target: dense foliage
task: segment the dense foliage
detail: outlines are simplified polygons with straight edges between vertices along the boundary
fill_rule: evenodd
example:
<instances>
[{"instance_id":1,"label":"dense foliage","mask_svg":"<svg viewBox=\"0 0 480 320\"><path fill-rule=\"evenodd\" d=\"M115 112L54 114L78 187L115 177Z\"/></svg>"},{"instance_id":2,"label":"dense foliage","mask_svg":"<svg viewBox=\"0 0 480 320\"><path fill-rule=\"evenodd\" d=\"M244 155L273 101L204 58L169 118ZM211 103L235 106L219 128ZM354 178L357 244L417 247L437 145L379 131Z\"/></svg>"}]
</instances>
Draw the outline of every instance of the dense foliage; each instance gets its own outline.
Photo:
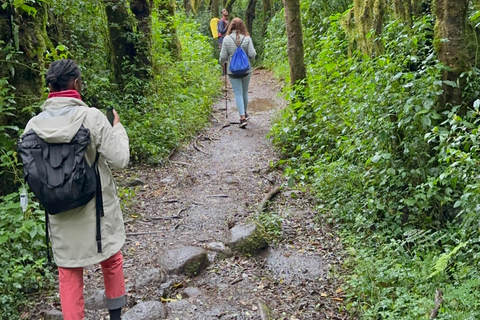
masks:
<instances>
[{"instance_id":1,"label":"dense foliage","mask_svg":"<svg viewBox=\"0 0 480 320\"><path fill-rule=\"evenodd\" d=\"M344 265L352 272L346 281L349 300L348 309L366 319L427 319L434 306L436 288L442 289L444 301L437 319L477 319L480 315L478 286L479 282L479 193L478 170L480 163L478 148L480 106L477 68L464 75L468 85L464 93L464 101L475 101L467 113L461 116L457 107L441 114L436 111L442 83L441 73L445 68L438 63L432 43L434 20L427 14L416 20L411 29L392 17L387 23L381 39L385 46L385 53L372 58L353 50L342 24L345 14L336 13L326 18L308 16L307 12L304 17L305 45L308 76L304 100L292 103L272 129L272 138L284 155L282 162L292 185L312 187L318 196L320 217L339 228L350 256ZM268 64L274 67L278 75L287 79L288 65L276 61L285 61L284 51L277 49L286 46L285 34L277 27L269 30L266 55ZM301 3L304 8L314 7L318 1L306 0ZM276 16L273 22L280 26L282 17ZM287 93L292 95L297 88L288 88Z\"/></svg>"},{"instance_id":2,"label":"dense foliage","mask_svg":"<svg viewBox=\"0 0 480 320\"><path fill-rule=\"evenodd\" d=\"M108 31L104 9L95 1L72 1L61 0L49 2L52 22L49 31L54 49L45 53L46 62L68 57L74 59L81 69L86 88L82 95L85 102L91 106L102 108L113 106L118 112L130 138L132 162L157 163L179 145L206 125L213 99L220 93L219 70L210 40L199 32L199 25L180 12L172 18L182 47L182 58L175 61L166 47L167 32L165 23L153 11L152 36L153 51L151 71L152 82L141 81L135 77L126 78L123 90L119 89L109 66ZM16 95L16 88L12 87L7 78L2 78L0 85L0 196L0 223L0 268L2 272L0 279L0 319L18 319L18 309L25 301L29 294L52 284L54 269L46 266L46 253L44 215L38 204L31 199L27 212L21 212L18 191L22 186L22 175L16 152L16 141L28 119L40 111L40 106L46 95L46 88L43 96L31 101L26 108L19 110L16 106L21 97ZM11 43L2 43L0 47L0 59L14 71L23 52L15 49L15 44L13 39ZM6 2L20 12L35 5L35 1ZM46 70L39 70L44 74Z\"/></svg>"}]
</instances>

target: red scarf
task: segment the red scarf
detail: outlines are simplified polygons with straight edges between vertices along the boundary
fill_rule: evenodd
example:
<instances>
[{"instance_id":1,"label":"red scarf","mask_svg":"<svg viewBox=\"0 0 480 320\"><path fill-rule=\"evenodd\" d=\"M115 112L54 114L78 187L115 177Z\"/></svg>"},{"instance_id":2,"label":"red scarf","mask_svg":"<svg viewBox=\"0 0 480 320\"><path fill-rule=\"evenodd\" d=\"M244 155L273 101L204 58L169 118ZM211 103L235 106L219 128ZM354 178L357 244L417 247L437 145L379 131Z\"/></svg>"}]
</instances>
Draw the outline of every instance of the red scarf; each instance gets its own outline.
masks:
<instances>
[{"instance_id":1,"label":"red scarf","mask_svg":"<svg viewBox=\"0 0 480 320\"><path fill-rule=\"evenodd\" d=\"M63 97L75 98L81 100L82 100L80 95L76 90L72 89L68 90L66 90L55 92L50 92L48 96L48 98Z\"/></svg>"}]
</instances>

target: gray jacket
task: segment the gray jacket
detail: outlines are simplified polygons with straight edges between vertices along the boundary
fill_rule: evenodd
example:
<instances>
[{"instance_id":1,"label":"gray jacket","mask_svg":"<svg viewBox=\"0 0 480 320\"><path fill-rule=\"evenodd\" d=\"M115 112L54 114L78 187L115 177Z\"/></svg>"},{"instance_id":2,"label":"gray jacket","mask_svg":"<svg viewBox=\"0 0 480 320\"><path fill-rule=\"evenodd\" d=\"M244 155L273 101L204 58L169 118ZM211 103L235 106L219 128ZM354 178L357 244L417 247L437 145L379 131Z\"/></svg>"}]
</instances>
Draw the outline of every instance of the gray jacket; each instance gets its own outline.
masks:
<instances>
[{"instance_id":1,"label":"gray jacket","mask_svg":"<svg viewBox=\"0 0 480 320\"><path fill-rule=\"evenodd\" d=\"M223 41L222 48L221 47L220 57L219 61L222 66L227 61L227 74L233 74L229 69L231 59L234 53L237 48L237 46L234 40L236 39L236 29L230 35L226 35ZM255 59L256 53L251 37L240 34L239 39L238 45L241 43L242 48L250 59ZM250 65L250 70L246 73L251 73L251 62Z\"/></svg>"},{"instance_id":2,"label":"gray jacket","mask_svg":"<svg viewBox=\"0 0 480 320\"><path fill-rule=\"evenodd\" d=\"M102 253L97 252L95 237L96 233L96 219L95 198L84 206L49 216L50 239L56 264L61 267L82 267L98 263L107 259L118 252L125 242L125 235L123 218L116 186L110 168L125 168L129 162L129 141L124 127L119 123L112 127L105 116L98 109L90 108L80 100L74 98L54 97L46 100L43 112L29 121L24 132L33 129L38 136L48 142L59 143L70 141L81 125L90 130L91 140L85 156L90 165L94 162L97 150L99 154L98 167L100 175L103 199L104 215L101 220Z\"/></svg>"}]
</instances>

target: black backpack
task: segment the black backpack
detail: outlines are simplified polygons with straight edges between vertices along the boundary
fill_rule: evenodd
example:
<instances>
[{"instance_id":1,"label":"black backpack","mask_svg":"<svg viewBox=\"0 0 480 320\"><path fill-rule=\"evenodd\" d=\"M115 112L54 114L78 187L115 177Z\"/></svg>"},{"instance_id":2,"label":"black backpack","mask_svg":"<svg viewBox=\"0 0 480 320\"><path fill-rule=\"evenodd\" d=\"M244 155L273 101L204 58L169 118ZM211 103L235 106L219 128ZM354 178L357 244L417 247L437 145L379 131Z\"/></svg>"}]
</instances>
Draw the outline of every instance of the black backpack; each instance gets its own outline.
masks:
<instances>
[{"instance_id":1,"label":"black backpack","mask_svg":"<svg viewBox=\"0 0 480 320\"><path fill-rule=\"evenodd\" d=\"M44 208L46 213L46 223L48 224L48 214L54 215L66 211L83 206L96 197L97 225L97 250L101 253L100 218L103 214L103 204L100 181L97 164L98 160L98 152L94 163L91 167L86 163L85 154L90 141L90 131L82 125L72 140L68 143L48 143L41 139L32 129L20 138L18 144L18 151L23 163L24 178L37 198ZM47 239L48 237L48 226L47 227Z\"/></svg>"}]
</instances>

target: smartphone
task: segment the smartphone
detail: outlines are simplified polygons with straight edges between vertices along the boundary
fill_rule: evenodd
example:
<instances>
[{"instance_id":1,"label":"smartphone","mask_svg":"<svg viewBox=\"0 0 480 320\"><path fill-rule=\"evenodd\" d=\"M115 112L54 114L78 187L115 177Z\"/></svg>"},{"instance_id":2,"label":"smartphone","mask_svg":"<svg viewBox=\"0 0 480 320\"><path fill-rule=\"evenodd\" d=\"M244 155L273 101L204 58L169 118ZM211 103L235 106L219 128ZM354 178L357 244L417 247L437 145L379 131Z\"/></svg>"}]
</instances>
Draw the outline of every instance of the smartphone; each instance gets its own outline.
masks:
<instances>
[{"instance_id":1,"label":"smartphone","mask_svg":"<svg viewBox=\"0 0 480 320\"><path fill-rule=\"evenodd\" d=\"M113 111L114 108L112 107L107 107L107 113L106 115L108 120L113 127L114 116Z\"/></svg>"}]
</instances>

